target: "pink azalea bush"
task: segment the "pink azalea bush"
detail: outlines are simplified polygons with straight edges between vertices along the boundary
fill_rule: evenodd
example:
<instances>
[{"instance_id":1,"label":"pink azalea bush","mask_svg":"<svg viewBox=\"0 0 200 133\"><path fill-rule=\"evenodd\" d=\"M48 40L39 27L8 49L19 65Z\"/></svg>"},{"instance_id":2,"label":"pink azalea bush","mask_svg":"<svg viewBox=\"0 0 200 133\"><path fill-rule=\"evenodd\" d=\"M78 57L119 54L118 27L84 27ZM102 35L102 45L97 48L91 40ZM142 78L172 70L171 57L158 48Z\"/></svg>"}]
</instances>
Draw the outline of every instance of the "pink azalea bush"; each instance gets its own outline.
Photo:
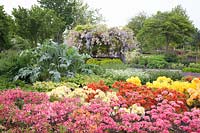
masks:
<instances>
[{"instance_id":1,"label":"pink azalea bush","mask_svg":"<svg viewBox=\"0 0 200 133\"><path fill-rule=\"evenodd\" d=\"M179 113L176 110L177 107L182 106L183 102L179 102L169 101L166 98L154 105L143 114L136 114L131 112L129 113L122 109L128 106L125 101L121 100L113 100L112 99L110 103L106 103L101 100L96 99L84 104L80 103L79 99L64 99L60 101L50 102L49 98L46 94L42 93L34 92L28 92L18 89L14 90L9 90L0 92L0 131L11 132L34 132L38 133L55 132L92 132L96 133L111 132L159 132L167 133L172 132L200 132L200 110L194 108L190 111Z\"/></svg>"}]
</instances>

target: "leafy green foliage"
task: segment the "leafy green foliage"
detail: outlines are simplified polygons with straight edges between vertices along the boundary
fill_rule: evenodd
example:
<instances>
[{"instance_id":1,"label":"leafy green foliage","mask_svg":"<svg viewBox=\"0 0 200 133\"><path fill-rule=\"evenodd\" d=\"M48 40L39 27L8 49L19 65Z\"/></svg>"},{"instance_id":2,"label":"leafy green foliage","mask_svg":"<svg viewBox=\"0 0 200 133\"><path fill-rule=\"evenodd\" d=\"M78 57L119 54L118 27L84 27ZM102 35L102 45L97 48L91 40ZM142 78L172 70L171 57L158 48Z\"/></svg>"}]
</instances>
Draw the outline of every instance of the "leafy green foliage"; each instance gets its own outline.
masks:
<instances>
[{"instance_id":1,"label":"leafy green foliage","mask_svg":"<svg viewBox=\"0 0 200 133\"><path fill-rule=\"evenodd\" d=\"M95 24L102 20L102 16L99 14L99 10L98 9L90 10L88 4L83 3L83 1L81 0L58 0L54 1L50 0L38 0L42 8L43 7L49 9L54 10L61 19L65 22L65 26L67 26L67 29L72 29L70 28L74 27L79 24L86 24L90 23L91 24ZM65 28L64 26L63 28Z\"/></svg>"},{"instance_id":2,"label":"leafy green foliage","mask_svg":"<svg viewBox=\"0 0 200 133\"><path fill-rule=\"evenodd\" d=\"M185 12L182 8L181 6L177 6L169 12L157 12L157 14L145 20L143 27L139 32L137 35L138 40L142 43L143 46L149 46L155 49L156 48L160 48L165 45L166 53L168 53L169 47L175 48L176 47L180 45L185 44L192 41L192 35L193 35L195 31L194 27L192 23L187 16Z\"/></svg>"},{"instance_id":3,"label":"leafy green foliage","mask_svg":"<svg viewBox=\"0 0 200 133\"><path fill-rule=\"evenodd\" d=\"M90 64L103 65L109 64L113 65L118 64L123 64L123 63L120 59L116 59L104 58L92 58L86 61L88 62L85 63Z\"/></svg>"},{"instance_id":4,"label":"leafy green foliage","mask_svg":"<svg viewBox=\"0 0 200 133\"><path fill-rule=\"evenodd\" d=\"M91 65L91 64L95 65L94 64L99 66L102 67L98 69L110 69L108 68L116 69L120 69L127 68L128 65L123 63L120 59L103 58L92 58L88 60L87 59L86 63ZM103 73L98 73L101 74Z\"/></svg>"},{"instance_id":5,"label":"leafy green foliage","mask_svg":"<svg viewBox=\"0 0 200 133\"><path fill-rule=\"evenodd\" d=\"M27 84L26 82L19 80L15 81L11 81L13 80L9 77L6 76L8 75L1 75L0 78L0 90L10 89L19 87L24 90L26 90L35 91L32 86L31 84Z\"/></svg>"},{"instance_id":6,"label":"leafy green foliage","mask_svg":"<svg viewBox=\"0 0 200 133\"><path fill-rule=\"evenodd\" d=\"M158 70L154 69L150 70L140 69L131 68L127 68L125 69L117 70L111 69L107 69L105 73L102 75L100 76L106 78L110 78L115 81L117 80L118 81L126 81L126 79L130 78L132 76L136 76L140 78L142 82L142 83L151 82L155 81L159 76L164 76L169 77L174 80L177 79L181 79L183 76L181 72L181 71L164 70Z\"/></svg>"},{"instance_id":7,"label":"leafy green foliage","mask_svg":"<svg viewBox=\"0 0 200 133\"><path fill-rule=\"evenodd\" d=\"M127 27L131 29L132 31L133 29L133 31L136 36L143 27L144 23L144 22L147 18L146 13L142 12L139 13L139 14L132 18L131 19L127 25Z\"/></svg>"},{"instance_id":8,"label":"leafy green foliage","mask_svg":"<svg viewBox=\"0 0 200 133\"><path fill-rule=\"evenodd\" d=\"M168 62L177 62L178 60L178 58L176 54L165 54L165 55L164 59Z\"/></svg>"},{"instance_id":9,"label":"leafy green foliage","mask_svg":"<svg viewBox=\"0 0 200 133\"><path fill-rule=\"evenodd\" d=\"M183 67L183 72L187 72L200 73L200 68L195 68L185 67L184 69Z\"/></svg>"},{"instance_id":10,"label":"leafy green foliage","mask_svg":"<svg viewBox=\"0 0 200 133\"><path fill-rule=\"evenodd\" d=\"M136 61L138 62L133 62L136 64L133 64L133 66L145 68L149 68L154 69L152 68L157 68L161 69L162 68L166 68L168 67L168 63L164 58L164 56L160 55L150 55L152 56L148 56L142 57L142 56Z\"/></svg>"},{"instance_id":11,"label":"leafy green foliage","mask_svg":"<svg viewBox=\"0 0 200 133\"><path fill-rule=\"evenodd\" d=\"M183 70L183 72L189 72L200 73L200 63L190 63L188 67L184 67Z\"/></svg>"},{"instance_id":12,"label":"leafy green foliage","mask_svg":"<svg viewBox=\"0 0 200 133\"><path fill-rule=\"evenodd\" d=\"M30 49L32 45L31 45L30 41L21 37L17 35L13 36L13 38L11 40L12 49L11 47L12 50L21 51L26 49Z\"/></svg>"},{"instance_id":13,"label":"leafy green foliage","mask_svg":"<svg viewBox=\"0 0 200 133\"><path fill-rule=\"evenodd\" d=\"M12 13L14 17L16 26L16 34L20 36L25 39L27 39L31 42L32 46L33 47L37 45L37 43L42 43L46 39L54 38L54 35L58 32L60 28L64 26L64 22L60 19L62 18L57 17L55 12L53 10L45 9L41 8L37 6L31 6L33 7L29 10L19 6L18 9L13 9L13 11Z\"/></svg>"},{"instance_id":14,"label":"leafy green foliage","mask_svg":"<svg viewBox=\"0 0 200 133\"><path fill-rule=\"evenodd\" d=\"M181 80L183 76L181 72L182 71L178 71L166 70L152 70L147 73L150 75L150 76L148 80L147 81L153 82L154 81L160 76L165 76L171 78L173 80Z\"/></svg>"},{"instance_id":15,"label":"leafy green foliage","mask_svg":"<svg viewBox=\"0 0 200 133\"><path fill-rule=\"evenodd\" d=\"M30 59L31 55L23 56L23 57L18 54L20 53L15 50L8 50L6 51L5 51L1 53L0 54L0 75L6 75L10 77L11 78L13 78L13 75L15 75L19 69L26 66L30 61Z\"/></svg>"},{"instance_id":16,"label":"leafy green foliage","mask_svg":"<svg viewBox=\"0 0 200 133\"><path fill-rule=\"evenodd\" d=\"M66 76L72 76L76 73L80 73L83 72L88 73L92 73L92 71L86 68L85 60L90 57L88 55L82 54L82 55L78 53L77 49L73 47L69 48L65 45L61 44L60 45L50 42L49 42L44 43L44 44L32 49L24 51L22 54L22 56L32 55L32 58L30 58L30 63L27 63L26 67L21 68L18 72L19 73L15 76L15 80L17 79L21 79L26 80L29 82L34 82L38 80L43 81L50 80L55 81L59 81L61 77Z\"/></svg>"},{"instance_id":17,"label":"leafy green foliage","mask_svg":"<svg viewBox=\"0 0 200 133\"><path fill-rule=\"evenodd\" d=\"M10 43L11 29L12 25L12 21L11 17L6 14L4 10L4 7L2 6L0 6L0 51L7 49L11 47Z\"/></svg>"},{"instance_id":18,"label":"leafy green foliage","mask_svg":"<svg viewBox=\"0 0 200 133\"><path fill-rule=\"evenodd\" d=\"M71 82L76 84L80 86L78 87L81 87L87 85L89 83L94 82L98 82L102 80L103 80L106 85L111 86L112 86L112 84L116 81L110 77L103 77L99 75L95 75L91 74L89 75L81 74L77 74L73 77L69 78L62 78L62 81L65 82Z\"/></svg>"}]
</instances>

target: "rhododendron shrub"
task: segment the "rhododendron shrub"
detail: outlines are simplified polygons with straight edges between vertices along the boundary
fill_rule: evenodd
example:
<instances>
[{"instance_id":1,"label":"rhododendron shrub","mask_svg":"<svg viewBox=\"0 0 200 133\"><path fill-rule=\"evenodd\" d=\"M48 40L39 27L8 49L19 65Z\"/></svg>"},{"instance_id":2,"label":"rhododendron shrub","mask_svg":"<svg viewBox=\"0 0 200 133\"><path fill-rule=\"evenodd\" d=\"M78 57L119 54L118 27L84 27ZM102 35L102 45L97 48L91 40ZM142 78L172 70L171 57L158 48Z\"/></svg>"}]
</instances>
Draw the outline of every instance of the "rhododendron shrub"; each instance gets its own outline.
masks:
<instances>
[{"instance_id":1,"label":"rhododendron shrub","mask_svg":"<svg viewBox=\"0 0 200 133\"><path fill-rule=\"evenodd\" d=\"M79 99L65 99L61 101L51 102L50 103L47 95L43 93L29 92L25 92L21 90L17 89L18 90L9 90L1 92L0 105L1 106L0 111L0 125L14 132L24 132L24 130L28 131L29 132L46 132L55 130L59 129L57 124L62 123L68 119L68 115L73 112L73 111L79 107L80 101ZM15 99L20 98L24 100L23 107L19 108L15 100Z\"/></svg>"},{"instance_id":2,"label":"rhododendron shrub","mask_svg":"<svg viewBox=\"0 0 200 133\"><path fill-rule=\"evenodd\" d=\"M91 83L87 84L87 85L88 88L92 88L94 90L98 90L98 89L104 92L109 91L109 87L103 83L105 82L101 80L102 81L100 81L97 83Z\"/></svg>"},{"instance_id":3,"label":"rhododendron shrub","mask_svg":"<svg viewBox=\"0 0 200 133\"><path fill-rule=\"evenodd\" d=\"M138 86L134 84L126 82L118 82L118 81L114 83L112 87L118 89L118 93L117 94L120 100L122 101L126 101L126 103L129 107L130 106L137 103L138 104L142 106L147 110L153 105L155 105L161 102L165 99L169 100L170 101L174 101L177 103L185 103L180 105L182 106L176 108L176 111L180 111L179 112L188 110L187 109L186 102L186 96L183 94L174 90L162 89L152 90L152 89L145 86Z\"/></svg>"}]
</instances>

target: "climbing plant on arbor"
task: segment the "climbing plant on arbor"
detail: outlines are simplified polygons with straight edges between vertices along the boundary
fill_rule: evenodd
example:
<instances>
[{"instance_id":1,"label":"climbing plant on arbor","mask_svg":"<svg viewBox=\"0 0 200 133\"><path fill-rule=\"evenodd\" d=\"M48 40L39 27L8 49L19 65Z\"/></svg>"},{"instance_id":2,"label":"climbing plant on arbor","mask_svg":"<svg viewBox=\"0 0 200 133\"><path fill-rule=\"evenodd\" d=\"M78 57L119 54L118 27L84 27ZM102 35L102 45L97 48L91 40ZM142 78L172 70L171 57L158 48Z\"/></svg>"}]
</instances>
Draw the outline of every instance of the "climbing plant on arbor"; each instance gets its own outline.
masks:
<instances>
[{"instance_id":1,"label":"climbing plant on arbor","mask_svg":"<svg viewBox=\"0 0 200 133\"><path fill-rule=\"evenodd\" d=\"M134 36L133 32L129 29L121 29L114 27L116 28L107 28L106 26L102 25L95 26L93 25L79 25L69 32L68 36L67 37L67 44L75 45L79 50L82 53L87 53L91 55L93 57L118 57L125 61L125 53L130 50L131 50L137 46L138 44L136 40L133 36Z\"/></svg>"}]
</instances>

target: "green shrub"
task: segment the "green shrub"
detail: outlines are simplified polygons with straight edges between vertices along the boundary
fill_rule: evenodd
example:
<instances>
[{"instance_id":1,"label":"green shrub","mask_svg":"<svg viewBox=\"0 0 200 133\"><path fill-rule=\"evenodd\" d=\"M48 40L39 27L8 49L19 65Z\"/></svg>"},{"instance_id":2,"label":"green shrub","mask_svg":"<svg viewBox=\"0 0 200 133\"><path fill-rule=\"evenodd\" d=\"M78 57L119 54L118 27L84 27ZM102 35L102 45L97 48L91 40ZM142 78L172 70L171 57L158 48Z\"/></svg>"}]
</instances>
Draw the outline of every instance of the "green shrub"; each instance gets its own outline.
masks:
<instances>
[{"instance_id":1,"label":"green shrub","mask_svg":"<svg viewBox=\"0 0 200 133\"><path fill-rule=\"evenodd\" d=\"M62 82L69 82L74 83L78 85L80 86L78 87L81 87L87 85L88 83L95 82L100 82L98 81L103 80L106 85L110 86L116 81L114 80L110 77L102 77L98 75L92 75L94 74L87 75L83 74L85 75L81 74L77 74L73 77L69 78L62 78Z\"/></svg>"},{"instance_id":2,"label":"green shrub","mask_svg":"<svg viewBox=\"0 0 200 133\"><path fill-rule=\"evenodd\" d=\"M105 74L103 75L102 76L106 78L112 78L113 80L122 81L126 81L126 79L130 78L132 76L137 76L141 78L148 78L149 76L148 74L141 69L136 69L129 68L125 69L118 70L112 69L107 69Z\"/></svg>"},{"instance_id":3,"label":"green shrub","mask_svg":"<svg viewBox=\"0 0 200 133\"><path fill-rule=\"evenodd\" d=\"M149 71L147 72L149 75L150 76L149 79L150 82L154 81L160 76L165 76L172 79L173 80L181 80L183 76L181 72L182 71L176 71L164 70L158 71L154 70L156 71Z\"/></svg>"},{"instance_id":4,"label":"green shrub","mask_svg":"<svg viewBox=\"0 0 200 133\"><path fill-rule=\"evenodd\" d=\"M152 68L150 69L157 68L165 68L169 65L168 64L166 61L152 60L148 60L147 68Z\"/></svg>"},{"instance_id":5,"label":"green shrub","mask_svg":"<svg viewBox=\"0 0 200 133\"><path fill-rule=\"evenodd\" d=\"M131 77L131 76L135 76L139 77L142 83L145 84L146 82L150 82L154 81L160 76L165 76L170 78L174 80L180 80L183 76L181 72L182 71L177 71L161 70L147 70L147 71L144 69L137 69L130 68L126 69L118 70L111 69L107 69L106 73L102 76L105 78L110 78L115 81L117 80L118 81L127 81L125 80Z\"/></svg>"},{"instance_id":6,"label":"green shrub","mask_svg":"<svg viewBox=\"0 0 200 133\"><path fill-rule=\"evenodd\" d=\"M28 63L25 65L27 66L20 69L15 77L15 80L20 79L28 81L26 82L45 81L50 80L55 81L59 81L61 77L66 76L72 76L76 74L77 73L92 73L92 71L86 68L85 60L90 57L87 55L83 54L79 54L77 49L73 47L68 48L67 45L62 44L58 45L54 43L50 42L46 42L43 44L38 46L38 47L28 50L25 51L22 55L24 58L28 55L32 55L34 56L28 60L32 61Z\"/></svg>"},{"instance_id":7,"label":"green shrub","mask_svg":"<svg viewBox=\"0 0 200 133\"><path fill-rule=\"evenodd\" d=\"M168 62L166 62L163 55L152 55L150 56L144 56L139 59L138 60L138 65L133 64L132 66L134 66L143 68L147 67L145 68L152 68L150 69L157 68L167 68L168 64Z\"/></svg>"},{"instance_id":8,"label":"green shrub","mask_svg":"<svg viewBox=\"0 0 200 133\"><path fill-rule=\"evenodd\" d=\"M200 64L198 63L191 63L187 66L189 67L185 67L181 70L184 72L189 72L200 73Z\"/></svg>"},{"instance_id":9,"label":"green shrub","mask_svg":"<svg viewBox=\"0 0 200 133\"><path fill-rule=\"evenodd\" d=\"M177 62L178 60L178 58L176 54L166 54L165 53L164 58L167 62Z\"/></svg>"},{"instance_id":10,"label":"green shrub","mask_svg":"<svg viewBox=\"0 0 200 133\"><path fill-rule=\"evenodd\" d=\"M123 63L120 59L116 59L104 58L90 58L92 59L88 59L86 63L89 64L101 65L101 66L109 64L123 64Z\"/></svg>"},{"instance_id":11,"label":"green shrub","mask_svg":"<svg viewBox=\"0 0 200 133\"><path fill-rule=\"evenodd\" d=\"M195 68L199 68L200 70L200 63L190 63L188 67Z\"/></svg>"},{"instance_id":12,"label":"green shrub","mask_svg":"<svg viewBox=\"0 0 200 133\"><path fill-rule=\"evenodd\" d=\"M116 69L122 69L127 68L127 65L123 63L120 59L116 59L104 58L92 58L86 61L88 62L85 63L89 64L93 64L98 65L105 69L109 68Z\"/></svg>"},{"instance_id":13,"label":"green shrub","mask_svg":"<svg viewBox=\"0 0 200 133\"><path fill-rule=\"evenodd\" d=\"M145 66L149 63L148 62L147 58L143 57L142 57L138 60L138 64L141 66L147 67Z\"/></svg>"},{"instance_id":14,"label":"green shrub","mask_svg":"<svg viewBox=\"0 0 200 133\"><path fill-rule=\"evenodd\" d=\"M20 57L20 55L17 51L13 50L10 50L0 53L0 75L10 75L10 76L12 79L14 74L15 75L18 71L20 68L24 67L30 62L30 58L32 58L28 55L23 57Z\"/></svg>"},{"instance_id":15,"label":"green shrub","mask_svg":"<svg viewBox=\"0 0 200 133\"><path fill-rule=\"evenodd\" d=\"M184 67L182 71L184 72L187 72L200 73L200 68L194 68L186 67L185 68Z\"/></svg>"},{"instance_id":16,"label":"green shrub","mask_svg":"<svg viewBox=\"0 0 200 133\"><path fill-rule=\"evenodd\" d=\"M28 84L23 81L19 80L15 81L11 81L13 80L11 79L5 75L1 75L0 80L0 90L10 89L19 87L24 90L27 90L34 91L34 90L31 84Z\"/></svg>"},{"instance_id":17,"label":"green shrub","mask_svg":"<svg viewBox=\"0 0 200 133\"><path fill-rule=\"evenodd\" d=\"M181 71L184 67L184 64L180 63L170 63L169 66L171 69L181 69Z\"/></svg>"}]
</instances>

